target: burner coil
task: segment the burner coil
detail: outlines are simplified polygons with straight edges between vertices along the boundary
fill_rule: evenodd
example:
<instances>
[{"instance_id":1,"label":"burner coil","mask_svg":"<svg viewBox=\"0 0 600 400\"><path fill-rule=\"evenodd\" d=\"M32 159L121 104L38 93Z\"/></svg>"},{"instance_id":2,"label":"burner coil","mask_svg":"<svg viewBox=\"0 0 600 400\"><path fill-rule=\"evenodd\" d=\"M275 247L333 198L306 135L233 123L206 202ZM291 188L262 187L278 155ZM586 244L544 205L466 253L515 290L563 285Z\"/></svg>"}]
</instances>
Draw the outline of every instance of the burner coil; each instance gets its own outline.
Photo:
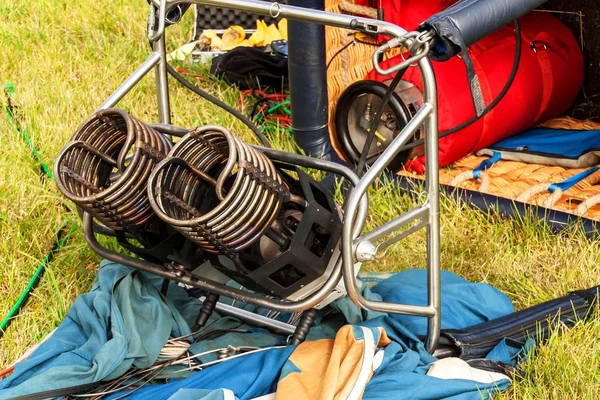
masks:
<instances>
[{"instance_id":1,"label":"burner coil","mask_svg":"<svg viewBox=\"0 0 600 400\"><path fill-rule=\"evenodd\" d=\"M290 196L289 189L273 164L263 153L235 137L225 128L218 126L205 126L191 131L174 146L167 158L158 165L151 175L148 187L150 202L157 215L207 252L213 254L222 254L232 257L259 239L271 225L281 209L282 202Z\"/></svg>"},{"instance_id":2,"label":"burner coil","mask_svg":"<svg viewBox=\"0 0 600 400\"><path fill-rule=\"evenodd\" d=\"M61 150L55 163L56 182L60 191L80 208L89 213L110 228L121 231L136 232L152 219L154 214L147 197L147 181L152 170L169 152L171 145L167 138L140 121L121 110L115 109L107 109L95 113L79 127L69 143Z\"/></svg>"}]
</instances>

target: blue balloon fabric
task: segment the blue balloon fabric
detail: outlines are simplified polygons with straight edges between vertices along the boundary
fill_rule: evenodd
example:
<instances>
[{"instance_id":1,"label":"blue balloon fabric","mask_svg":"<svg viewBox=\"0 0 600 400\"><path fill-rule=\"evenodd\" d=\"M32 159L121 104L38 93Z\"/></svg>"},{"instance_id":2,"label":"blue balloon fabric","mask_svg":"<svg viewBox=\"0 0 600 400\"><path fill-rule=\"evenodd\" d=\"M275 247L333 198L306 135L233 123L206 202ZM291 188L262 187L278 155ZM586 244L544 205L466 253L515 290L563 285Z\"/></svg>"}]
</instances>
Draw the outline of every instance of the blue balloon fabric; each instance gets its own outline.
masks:
<instances>
[{"instance_id":1,"label":"blue balloon fabric","mask_svg":"<svg viewBox=\"0 0 600 400\"><path fill-rule=\"evenodd\" d=\"M461 329L494 319L505 315L514 312L512 304L506 295L486 283L472 283L448 271L442 271L441 278L442 291L441 302L442 329ZM385 301L395 303L404 303L425 306L427 302L427 277L423 270L407 270L382 281L373 287L372 291ZM414 334L424 336L427 332L427 322L425 318L397 314L391 316Z\"/></svg>"},{"instance_id":2,"label":"blue balloon fabric","mask_svg":"<svg viewBox=\"0 0 600 400\"><path fill-rule=\"evenodd\" d=\"M132 368L144 368L152 365L168 339L190 334L190 328L200 308L200 302L175 283L171 284L166 297L159 292L161 279L115 263L104 261L90 292L82 295L75 301L62 324L27 360L17 364L14 373L0 383L0 399L97 382L105 382L119 377ZM383 328L392 342L383 349L383 360L364 390L364 399L480 399L509 386L508 381L485 384L460 379L444 380L425 375L436 359L427 353L418 336L426 334L426 321L422 318L364 312L345 298L334 304L338 314L324 320L311 330L309 340L335 337L337 329L347 323L374 329ZM212 330L236 327L246 329L247 333L230 332L215 339L198 341L189 350L193 355L229 346L250 345L267 349L223 362L197 372L182 374L164 384L149 384L129 394L129 398L142 398L183 400L192 399L250 399L275 392L283 367L295 348L286 344L286 337L243 324L231 318L220 318L215 314L209 322ZM474 284L445 271L442 275L442 327L458 329L484 322L514 312L510 300L495 288L483 283ZM426 304L426 270L410 270L391 275L371 288L363 284L363 294L369 298L414 304ZM512 349L500 346L492 351L497 359L510 359ZM216 357L212 355L199 357L200 362L213 361ZM129 392L123 391L112 395L115 399Z\"/></svg>"}]
</instances>

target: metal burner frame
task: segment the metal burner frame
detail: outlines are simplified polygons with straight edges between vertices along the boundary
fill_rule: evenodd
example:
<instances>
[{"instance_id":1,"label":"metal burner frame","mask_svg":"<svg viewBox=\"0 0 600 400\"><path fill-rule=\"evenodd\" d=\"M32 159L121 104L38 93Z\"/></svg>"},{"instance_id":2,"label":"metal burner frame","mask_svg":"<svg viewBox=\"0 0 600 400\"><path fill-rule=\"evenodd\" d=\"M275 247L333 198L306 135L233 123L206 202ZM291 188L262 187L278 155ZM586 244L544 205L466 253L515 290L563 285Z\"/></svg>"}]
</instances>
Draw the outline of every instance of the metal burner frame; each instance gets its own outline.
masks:
<instances>
[{"instance_id":1,"label":"metal burner frame","mask_svg":"<svg viewBox=\"0 0 600 400\"><path fill-rule=\"evenodd\" d=\"M340 175L347 179L353 187L344 202L344 222L340 244L341 256L330 274L317 290L301 300L283 301L228 287L210 280L186 275L176 275L160 265L110 251L99 244L94 233L108 234L115 233L104 227L97 229L90 214L83 213L84 232L89 245L95 252L107 259L127 265L216 294L230 297L277 311L294 312L307 310L327 301L341 282L351 300L363 309L428 317L427 350L432 352L436 349L440 332L440 313L441 301L438 155L437 104L436 81L430 60L423 54L410 58L401 65L384 72L377 63L378 56L390 47L384 45L372 55L377 72L390 74L415 62L422 76L424 104L361 179L350 169L336 163L265 148L260 148L269 158L282 163L318 169ZM183 136L188 130L172 126L167 71L167 57L165 40L166 14L179 4L190 3L241 11L267 16L330 26L391 37L396 45L420 42L418 35L406 31L400 27L383 21L351 16L256 0L151 0L151 13L158 16L158 28L149 27L148 38L152 44L153 51L148 57L96 111L113 107L151 70L155 69L159 123L151 126L167 135ZM357 267L360 263L375 260L377 252L422 228L426 229L428 282L427 305L421 306L368 300L361 295L356 281ZM423 203L361 236L368 211L367 190L420 127L424 129L426 172ZM218 304L215 310L286 333L294 332L295 327L222 304ZM399 231L395 235L378 245L373 243Z\"/></svg>"}]
</instances>

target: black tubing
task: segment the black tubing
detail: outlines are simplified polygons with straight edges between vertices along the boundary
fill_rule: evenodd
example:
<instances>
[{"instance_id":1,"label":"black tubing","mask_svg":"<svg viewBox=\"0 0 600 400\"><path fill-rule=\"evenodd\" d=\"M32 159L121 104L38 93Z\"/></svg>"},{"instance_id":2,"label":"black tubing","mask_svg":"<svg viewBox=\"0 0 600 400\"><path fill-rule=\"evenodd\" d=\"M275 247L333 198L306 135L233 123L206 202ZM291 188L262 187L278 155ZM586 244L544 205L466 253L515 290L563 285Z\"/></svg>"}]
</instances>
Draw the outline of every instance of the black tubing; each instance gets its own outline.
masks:
<instances>
[{"instance_id":1,"label":"black tubing","mask_svg":"<svg viewBox=\"0 0 600 400\"><path fill-rule=\"evenodd\" d=\"M318 158L331 160L334 154L329 138L328 125L328 105L326 71L325 27L321 25L289 20L288 25L288 62L290 97L293 110L292 121L292 128L296 142L307 155ZM288 5L299 6L319 10L324 10L324 0L289 0Z\"/></svg>"},{"instance_id":2,"label":"black tubing","mask_svg":"<svg viewBox=\"0 0 600 400\"><path fill-rule=\"evenodd\" d=\"M192 332L196 332L205 326L208 320L212 314L217 304L219 299L219 295L212 293L210 293L206 296L200 311L196 319L194 326L191 328Z\"/></svg>"},{"instance_id":3,"label":"black tubing","mask_svg":"<svg viewBox=\"0 0 600 400\"><path fill-rule=\"evenodd\" d=\"M308 334L314 323L317 313L315 309L309 309L303 313L298 324L294 333L291 337L289 341L289 345L298 345L305 341Z\"/></svg>"},{"instance_id":4,"label":"black tubing","mask_svg":"<svg viewBox=\"0 0 600 400\"><path fill-rule=\"evenodd\" d=\"M167 72L181 84L199 96L223 109L244 123L256 136L264 147L270 148L271 146L268 140L264 135L250 120L237 110L213 96L197 87L182 76L173 68L167 64Z\"/></svg>"}]
</instances>

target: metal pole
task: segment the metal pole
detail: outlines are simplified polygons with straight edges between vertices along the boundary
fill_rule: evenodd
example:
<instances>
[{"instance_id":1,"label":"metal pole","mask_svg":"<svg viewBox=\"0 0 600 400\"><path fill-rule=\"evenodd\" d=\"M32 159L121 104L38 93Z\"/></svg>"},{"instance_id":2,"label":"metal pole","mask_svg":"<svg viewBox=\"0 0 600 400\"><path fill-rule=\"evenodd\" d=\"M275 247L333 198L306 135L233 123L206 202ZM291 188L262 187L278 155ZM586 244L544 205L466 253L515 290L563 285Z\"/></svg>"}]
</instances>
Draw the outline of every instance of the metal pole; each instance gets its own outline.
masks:
<instances>
[{"instance_id":1,"label":"metal pole","mask_svg":"<svg viewBox=\"0 0 600 400\"><path fill-rule=\"evenodd\" d=\"M116 91L111 94L98 108L95 112L113 107L137 84L150 70L159 64L161 57L157 52L152 52L145 62L138 67L119 87Z\"/></svg>"},{"instance_id":2,"label":"metal pole","mask_svg":"<svg viewBox=\"0 0 600 400\"><path fill-rule=\"evenodd\" d=\"M296 331L296 326L280 321L276 320L233 306L218 301L215 307L215 311L219 313L237 318L242 321L269 329L281 333L291 335ZM204 297L198 299L203 302L204 301Z\"/></svg>"},{"instance_id":3,"label":"metal pole","mask_svg":"<svg viewBox=\"0 0 600 400\"><path fill-rule=\"evenodd\" d=\"M343 276L348 295L354 303L364 308L383 312L387 312L426 316L433 319L439 312L431 303L426 306L418 306L406 304L400 304L369 300L362 296L357 287L353 269L355 257L353 253L353 240L357 235L353 233L353 223L356 213L359 200L367 190L372 183L419 127L427 123L431 115L435 113L435 108L430 103L425 103L367 172L351 192L345 204L345 221L342 231L342 244ZM403 215L397 218L403 219Z\"/></svg>"},{"instance_id":4,"label":"metal pole","mask_svg":"<svg viewBox=\"0 0 600 400\"><path fill-rule=\"evenodd\" d=\"M253 0L173 0L168 2L168 9L180 3L190 3L241 11L262 15L267 15L276 18L280 17L291 20L338 27L373 33L379 33L394 37L399 37L407 33L405 29L390 23L373 19L334 13L277 3Z\"/></svg>"},{"instance_id":5,"label":"metal pole","mask_svg":"<svg viewBox=\"0 0 600 400\"><path fill-rule=\"evenodd\" d=\"M157 41L152 44L154 51L160 55L160 61L156 66L155 72L156 74L157 98L159 119L160 123L166 124L170 124L170 105L167 70L167 58L166 51L165 34L163 33Z\"/></svg>"},{"instance_id":6,"label":"metal pole","mask_svg":"<svg viewBox=\"0 0 600 400\"><path fill-rule=\"evenodd\" d=\"M431 353L437 348L441 326L441 280L440 247L439 195L438 130L437 95L436 79L429 59L422 59L420 63L424 89L424 97L427 103L432 105L435 111L430 114L425 123L426 188L428 197L429 209L429 224L426 229L427 239L428 304L436 310L436 315L428 320L427 350ZM428 63L429 68L423 66Z\"/></svg>"}]
</instances>

